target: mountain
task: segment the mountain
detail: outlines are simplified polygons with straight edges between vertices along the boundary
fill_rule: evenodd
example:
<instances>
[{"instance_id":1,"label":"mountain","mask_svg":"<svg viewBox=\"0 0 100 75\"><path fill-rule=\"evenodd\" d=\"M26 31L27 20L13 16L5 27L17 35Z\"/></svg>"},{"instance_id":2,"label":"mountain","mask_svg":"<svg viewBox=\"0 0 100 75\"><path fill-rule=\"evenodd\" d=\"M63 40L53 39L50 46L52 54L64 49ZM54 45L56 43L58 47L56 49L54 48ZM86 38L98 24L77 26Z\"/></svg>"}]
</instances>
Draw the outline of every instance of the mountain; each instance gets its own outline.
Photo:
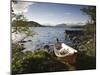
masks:
<instances>
[{"instance_id":1,"label":"mountain","mask_svg":"<svg viewBox=\"0 0 100 75\"><path fill-rule=\"evenodd\" d=\"M29 27L41 27L43 26L38 23L33 21L28 21L27 23Z\"/></svg>"},{"instance_id":2,"label":"mountain","mask_svg":"<svg viewBox=\"0 0 100 75\"><path fill-rule=\"evenodd\" d=\"M68 27L68 25L66 24L57 24L56 27Z\"/></svg>"},{"instance_id":3,"label":"mountain","mask_svg":"<svg viewBox=\"0 0 100 75\"><path fill-rule=\"evenodd\" d=\"M83 23L80 23L76 24L59 24L55 26L58 27L63 27L76 28L83 28L84 26L84 24Z\"/></svg>"}]
</instances>

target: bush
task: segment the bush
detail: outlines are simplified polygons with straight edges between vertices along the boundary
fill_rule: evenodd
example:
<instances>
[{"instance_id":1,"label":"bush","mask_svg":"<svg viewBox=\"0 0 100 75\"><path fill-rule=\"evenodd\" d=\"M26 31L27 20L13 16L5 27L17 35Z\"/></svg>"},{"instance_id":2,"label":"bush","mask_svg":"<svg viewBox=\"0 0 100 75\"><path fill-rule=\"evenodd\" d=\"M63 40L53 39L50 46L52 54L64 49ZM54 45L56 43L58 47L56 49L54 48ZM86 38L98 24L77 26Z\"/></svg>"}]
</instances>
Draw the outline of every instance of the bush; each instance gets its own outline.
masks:
<instances>
[{"instance_id":1,"label":"bush","mask_svg":"<svg viewBox=\"0 0 100 75\"><path fill-rule=\"evenodd\" d=\"M12 61L12 74L18 74L29 73L33 73L48 72L63 71L68 70L68 67L64 64L54 58L49 54L46 52L42 50L38 51L37 50L33 52L28 51L23 54L23 55L19 57L18 55L17 58L18 56L17 60L14 56L13 58Z\"/></svg>"},{"instance_id":2,"label":"bush","mask_svg":"<svg viewBox=\"0 0 100 75\"><path fill-rule=\"evenodd\" d=\"M96 58L92 56L84 55L82 55L77 58L76 69L79 70L85 70L92 69L96 69Z\"/></svg>"}]
</instances>

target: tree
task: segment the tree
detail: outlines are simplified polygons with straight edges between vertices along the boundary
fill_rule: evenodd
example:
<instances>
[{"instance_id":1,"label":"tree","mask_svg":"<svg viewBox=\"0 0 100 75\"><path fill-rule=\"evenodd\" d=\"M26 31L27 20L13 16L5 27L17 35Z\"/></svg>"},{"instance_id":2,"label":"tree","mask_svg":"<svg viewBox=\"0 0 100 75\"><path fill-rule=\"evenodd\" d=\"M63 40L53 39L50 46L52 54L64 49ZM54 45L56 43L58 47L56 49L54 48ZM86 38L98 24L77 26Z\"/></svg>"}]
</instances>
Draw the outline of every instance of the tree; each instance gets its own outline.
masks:
<instances>
[{"instance_id":1,"label":"tree","mask_svg":"<svg viewBox=\"0 0 100 75\"><path fill-rule=\"evenodd\" d=\"M91 21L91 23L96 24L96 7L94 6L89 6L85 8L82 8L81 10L90 17Z\"/></svg>"},{"instance_id":2,"label":"tree","mask_svg":"<svg viewBox=\"0 0 100 75\"><path fill-rule=\"evenodd\" d=\"M20 34L20 33L24 34L24 38L23 36L22 39L16 42L17 43L12 43L12 68L11 66L12 70L12 73L17 73L15 72L21 73L23 70L23 68L21 64L22 63L25 56L24 57L25 53L24 55L23 51L25 48L24 49L24 44L21 44L19 41L22 41L26 38L30 36L33 36L33 33L29 26L27 24L27 20L23 14L15 14L13 9L11 11L13 12L11 14L12 18L12 22L11 20L12 26L12 36L13 34L17 35L15 34Z\"/></svg>"},{"instance_id":3,"label":"tree","mask_svg":"<svg viewBox=\"0 0 100 75\"><path fill-rule=\"evenodd\" d=\"M12 33L16 34L21 33L24 35L24 36L21 41L30 36L34 36L32 35L34 34L30 28L27 24L27 19L23 16L25 15L14 15L14 17L12 19Z\"/></svg>"}]
</instances>

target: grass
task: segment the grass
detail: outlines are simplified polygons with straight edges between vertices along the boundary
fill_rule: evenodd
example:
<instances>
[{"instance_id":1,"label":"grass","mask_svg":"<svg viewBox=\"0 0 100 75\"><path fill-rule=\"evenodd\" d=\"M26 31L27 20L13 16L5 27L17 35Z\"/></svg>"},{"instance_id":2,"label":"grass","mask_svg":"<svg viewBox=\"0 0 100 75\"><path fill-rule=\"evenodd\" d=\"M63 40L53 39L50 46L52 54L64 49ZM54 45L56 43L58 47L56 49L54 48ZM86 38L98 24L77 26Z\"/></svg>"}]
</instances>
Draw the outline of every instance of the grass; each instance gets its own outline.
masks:
<instances>
[{"instance_id":1,"label":"grass","mask_svg":"<svg viewBox=\"0 0 100 75\"><path fill-rule=\"evenodd\" d=\"M92 69L96 69L96 58L94 56L90 56L86 55L82 54L84 55L79 55L77 59L76 68L76 70L85 70Z\"/></svg>"},{"instance_id":2,"label":"grass","mask_svg":"<svg viewBox=\"0 0 100 75\"><path fill-rule=\"evenodd\" d=\"M20 62L20 63L15 66L17 66L21 65L21 67L17 68L16 69L18 70L14 71L15 69L13 68L12 67L13 72L11 73L16 74L31 73L37 73L50 72L63 71L67 71L68 70L68 66L67 66L63 63L57 60L51 56L51 55L44 51L38 51L34 52L31 52L27 54L28 53L24 54L27 56L23 58L25 59L21 61L23 62ZM15 65L14 63L13 65Z\"/></svg>"},{"instance_id":3,"label":"grass","mask_svg":"<svg viewBox=\"0 0 100 75\"><path fill-rule=\"evenodd\" d=\"M74 66L69 64L68 63L63 61L64 60L60 60L56 57L54 56L50 56L52 55L48 53L42 50L43 51L39 50L41 51L29 52L24 53L24 59L20 59L15 62L17 62L16 66L15 63L11 66L15 66L14 65L17 67L13 68L12 69L12 73L15 74L23 74L27 73L25 74L30 73L37 73L52 72L65 71L80 70L95 69L96 67L95 63L96 64L95 60L96 61L94 57L92 57L84 55L80 55L78 56L76 64Z\"/></svg>"}]
</instances>

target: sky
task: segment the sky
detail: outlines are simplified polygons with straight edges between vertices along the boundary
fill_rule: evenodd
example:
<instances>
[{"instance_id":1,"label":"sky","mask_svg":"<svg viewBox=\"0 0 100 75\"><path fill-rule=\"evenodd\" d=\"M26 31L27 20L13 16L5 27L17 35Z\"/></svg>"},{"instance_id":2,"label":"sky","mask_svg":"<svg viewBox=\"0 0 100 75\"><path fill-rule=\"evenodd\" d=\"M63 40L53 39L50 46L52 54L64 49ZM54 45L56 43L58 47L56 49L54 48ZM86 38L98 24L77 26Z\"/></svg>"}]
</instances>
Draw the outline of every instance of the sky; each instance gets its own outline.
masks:
<instances>
[{"instance_id":1,"label":"sky","mask_svg":"<svg viewBox=\"0 0 100 75\"><path fill-rule=\"evenodd\" d=\"M85 23L88 21L89 17L89 16L84 13L79 9L82 9L84 7L88 7L85 5L81 5L65 4L50 3L36 2L29 2L25 1L27 2L22 1L18 1L18 2L14 4L15 3L12 3L12 7L14 11L14 13L19 14L24 14L25 17L30 21L34 21L44 25L51 25L53 26L59 24L67 24L71 25L69 24Z\"/></svg>"}]
</instances>

